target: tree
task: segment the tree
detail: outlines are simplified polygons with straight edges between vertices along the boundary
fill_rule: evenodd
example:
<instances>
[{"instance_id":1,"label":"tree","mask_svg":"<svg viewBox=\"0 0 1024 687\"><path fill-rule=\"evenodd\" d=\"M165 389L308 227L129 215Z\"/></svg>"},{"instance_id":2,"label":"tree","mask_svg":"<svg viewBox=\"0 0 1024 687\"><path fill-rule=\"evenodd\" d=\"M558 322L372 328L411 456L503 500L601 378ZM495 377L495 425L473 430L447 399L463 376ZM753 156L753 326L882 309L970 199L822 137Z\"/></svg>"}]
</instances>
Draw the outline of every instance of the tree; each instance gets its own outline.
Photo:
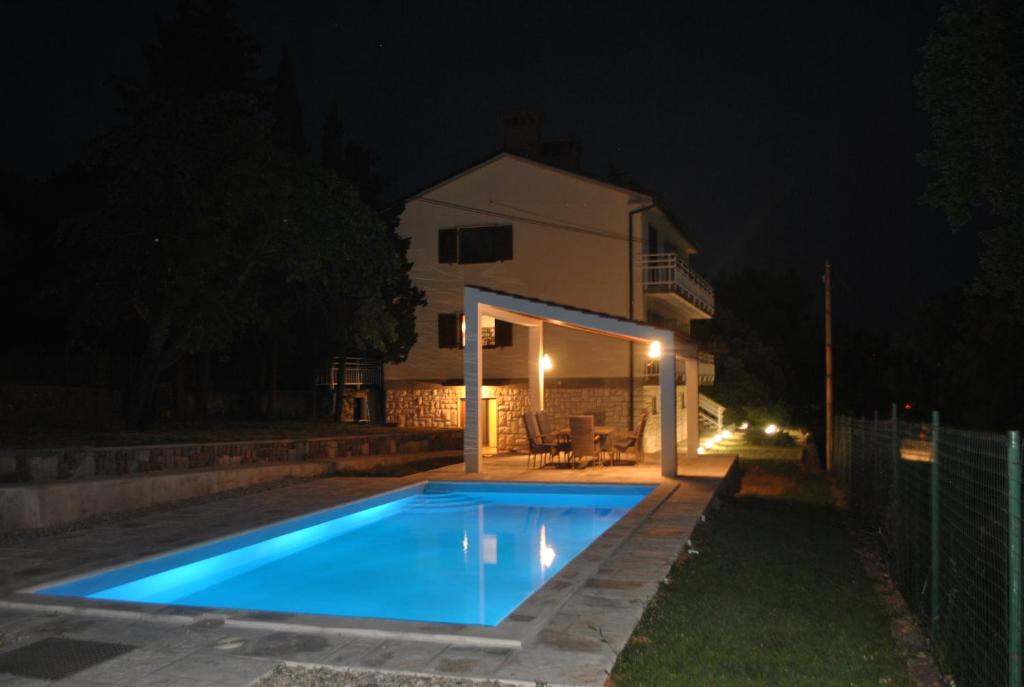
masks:
<instances>
[{"instance_id":1,"label":"tree","mask_svg":"<svg viewBox=\"0 0 1024 687\"><path fill-rule=\"evenodd\" d=\"M971 225L983 230L984 246L980 277L976 285L978 293L1006 299L1006 304L1017 321L1024 321L1024 273L1018 268L1024 259L1024 134L1024 4L1013 0L972 0L968 2L952 2L942 9L939 26L932 32L924 48L924 65L916 80L921 101L932 122L933 147L921 155L922 162L938 174L925 194L925 202L942 210L954 231Z\"/></svg>"},{"instance_id":2,"label":"tree","mask_svg":"<svg viewBox=\"0 0 1024 687\"><path fill-rule=\"evenodd\" d=\"M289 54L285 52L279 67L273 101L273 123L274 139L277 144L299 156L304 156L306 152L302 109L297 93L297 89Z\"/></svg>"},{"instance_id":3,"label":"tree","mask_svg":"<svg viewBox=\"0 0 1024 687\"><path fill-rule=\"evenodd\" d=\"M174 16L167 22L157 20L158 41L143 48L148 70L148 88L150 92L159 92L165 99L178 101L195 99L226 92L253 92L259 87L255 75L259 67L259 48L255 38L241 30L233 17L231 0L178 0Z\"/></svg>"},{"instance_id":4,"label":"tree","mask_svg":"<svg viewBox=\"0 0 1024 687\"><path fill-rule=\"evenodd\" d=\"M227 1L180 2L173 20L160 26L160 41L146 50L151 75L146 85L130 85L122 90L132 121L104 138L102 165L107 180L103 203L65 235L69 253L79 256L75 274L82 299L79 310L100 323L128 322L141 346L127 393L126 416L129 426L143 425L149 418L160 375L184 356L195 351L225 350L260 321L287 308L288 322L301 354L315 359L340 350L388 351L402 348L400 326L393 312L403 267L386 223L360 201L358 190L281 140L282 114L294 114L294 108L279 109L254 77L256 44L232 24ZM290 89L279 84L279 95Z\"/></svg>"},{"instance_id":5,"label":"tree","mask_svg":"<svg viewBox=\"0 0 1024 687\"><path fill-rule=\"evenodd\" d=\"M390 285L384 296L389 304L389 311L396 324L397 336L392 343L379 352L386 361L403 362L417 339L415 324L416 309L426 304L425 292L414 285L410 275L412 264L407 257L409 239L398 234L397 228L404 205L400 203L384 204L383 194L392 181L377 170L378 158L370 149L351 141L345 128L337 103L332 103L325 122L322 140L321 164L355 186L363 202L378 211L388 226L390 242L399 262L399 276Z\"/></svg>"}]
</instances>

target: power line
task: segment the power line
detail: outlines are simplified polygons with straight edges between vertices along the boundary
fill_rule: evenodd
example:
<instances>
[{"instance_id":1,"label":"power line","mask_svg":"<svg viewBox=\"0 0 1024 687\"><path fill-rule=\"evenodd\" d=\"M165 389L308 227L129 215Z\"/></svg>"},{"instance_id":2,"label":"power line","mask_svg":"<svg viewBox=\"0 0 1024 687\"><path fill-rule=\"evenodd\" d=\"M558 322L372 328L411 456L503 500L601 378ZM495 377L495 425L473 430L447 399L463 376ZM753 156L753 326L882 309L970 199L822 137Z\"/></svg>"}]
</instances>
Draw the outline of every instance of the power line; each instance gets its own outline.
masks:
<instances>
[{"instance_id":1,"label":"power line","mask_svg":"<svg viewBox=\"0 0 1024 687\"><path fill-rule=\"evenodd\" d=\"M473 207L451 202L419 197L410 202L422 202L438 206L451 208L488 216L546 227L550 227L572 232L628 242L628 238L620 235L611 233L601 229L579 225L566 224L555 220L542 220L481 208Z\"/></svg>"}]
</instances>

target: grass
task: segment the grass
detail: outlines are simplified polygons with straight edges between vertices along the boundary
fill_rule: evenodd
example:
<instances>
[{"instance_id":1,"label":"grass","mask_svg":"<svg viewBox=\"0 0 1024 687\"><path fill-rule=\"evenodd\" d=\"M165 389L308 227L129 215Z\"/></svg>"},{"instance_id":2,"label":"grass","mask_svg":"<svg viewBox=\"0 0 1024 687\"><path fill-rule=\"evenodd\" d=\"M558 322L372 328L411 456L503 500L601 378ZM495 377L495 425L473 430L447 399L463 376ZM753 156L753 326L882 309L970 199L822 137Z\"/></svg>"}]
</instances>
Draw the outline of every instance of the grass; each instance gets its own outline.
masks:
<instances>
[{"instance_id":1,"label":"grass","mask_svg":"<svg viewBox=\"0 0 1024 687\"><path fill-rule=\"evenodd\" d=\"M615 685L815 685L905 685L906 665L890 637L888 616L854 552L854 539L845 526L843 514L833 508L833 491L826 477L804 473L796 463L745 462L741 490L708 516L708 522L695 533L694 546L699 552L673 567L669 581L663 585L618 660L612 675Z\"/></svg>"},{"instance_id":2,"label":"grass","mask_svg":"<svg viewBox=\"0 0 1024 687\"><path fill-rule=\"evenodd\" d=\"M0 425L0 434L3 438L1 448L51 448L76 445L105 446L269 440L401 432L411 430L400 428L360 424L356 425L321 419L259 419L241 420L213 418L203 421L161 422L146 430L131 431L116 427L96 428Z\"/></svg>"}]
</instances>

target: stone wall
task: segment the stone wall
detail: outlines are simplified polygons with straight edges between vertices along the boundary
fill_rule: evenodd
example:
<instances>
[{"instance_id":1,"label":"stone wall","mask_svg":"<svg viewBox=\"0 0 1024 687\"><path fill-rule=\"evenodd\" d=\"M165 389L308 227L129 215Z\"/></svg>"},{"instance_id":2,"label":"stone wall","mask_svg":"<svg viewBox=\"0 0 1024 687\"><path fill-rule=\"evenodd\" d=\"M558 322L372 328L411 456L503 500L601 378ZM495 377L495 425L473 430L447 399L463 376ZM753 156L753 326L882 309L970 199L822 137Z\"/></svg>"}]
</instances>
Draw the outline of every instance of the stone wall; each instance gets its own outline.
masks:
<instances>
[{"instance_id":1,"label":"stone wall","mask_svg":"<svg viewBox=\"0 0 1024 687\"><path fill-rule=\"evenodd\" d=\"M604 412L604 424L625 429L629 428L629 385L626 379L551 380L545 387L545 409L552 415L555 426L567 426L569 415ZM464 395L464 386L417 383L387 390L387 420L400 426L422 428L452 428L460 426L459 404ZM502 451L526 450L527 440L521 416L529 407L527 385L523 381L504 385L484 385L484 397L498 399L498 449ZM659 389L658 385L637 385L633 398L635 422L644 411L650 413L644 438L644 453L657 453L660 449L660 410ZM683 447L686 438L685 419L685 386L679 384L676 388L676 414L677 442Z\"/></svg>"},{"instance_id":2,"label":"stone wall","mask_svg":"<svg viewBox=\"0 0 1024 687\"><path fill-rule=\"evenodd\" d=\"M502 451L525 450L528 445L526 433L522 417L529 407L528 387L524 384L512 384L493 387L493 392L497 402L498 426L498 449Z\"/></svg>"},{"instance_id":3,"label":"stone wall","mask_svg":"<svg viewBox=\"0 0 1024 687\"><path fill-rule=\"evenodd\" d=\"M459 401L464 392L462 386L431 384L419 384L386 389L386 421L402 427L423 428L458 428L460 423Z\"/></svg>"},{"instance_id":4,"label":"stone wall","mask_svg":"<svg viewBox=\"0 0 1024 687\"><path fill-rule=\"evenodd\" d=\"M429 451L462 450L462 430L432 430L419 432L397 431L393 433L266 441L108 447L69 447L53 449L25 449L0 451L0 482L14 482L86 479L96 477L125 476L164 471L178 471L220 467L327 460L349 456L357 456L420 453Z\"/></svg>"}]
</instances>

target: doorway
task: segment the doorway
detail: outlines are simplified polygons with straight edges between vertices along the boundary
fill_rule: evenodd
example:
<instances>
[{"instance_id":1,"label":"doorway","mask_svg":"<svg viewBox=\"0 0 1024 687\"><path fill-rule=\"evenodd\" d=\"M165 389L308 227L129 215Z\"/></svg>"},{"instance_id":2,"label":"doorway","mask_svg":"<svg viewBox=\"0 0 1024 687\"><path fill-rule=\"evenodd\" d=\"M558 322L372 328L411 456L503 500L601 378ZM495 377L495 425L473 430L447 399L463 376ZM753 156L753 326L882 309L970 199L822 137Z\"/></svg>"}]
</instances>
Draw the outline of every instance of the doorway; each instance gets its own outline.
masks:
<instances>
[{"instance_id":1,"label":"doorway","mask_svg":"<svg viewBox=\"0 0 1024 687\"><path fill-rule=\"evenodd\" d=\"M492 397L482 399L483 409L482 447L492 453L497 451L498 443L498 430L497 399ZM465 429L466 405L466 401L464 397L460 399L459 414L459 426Z\"/></svg>"}]
</instances>

